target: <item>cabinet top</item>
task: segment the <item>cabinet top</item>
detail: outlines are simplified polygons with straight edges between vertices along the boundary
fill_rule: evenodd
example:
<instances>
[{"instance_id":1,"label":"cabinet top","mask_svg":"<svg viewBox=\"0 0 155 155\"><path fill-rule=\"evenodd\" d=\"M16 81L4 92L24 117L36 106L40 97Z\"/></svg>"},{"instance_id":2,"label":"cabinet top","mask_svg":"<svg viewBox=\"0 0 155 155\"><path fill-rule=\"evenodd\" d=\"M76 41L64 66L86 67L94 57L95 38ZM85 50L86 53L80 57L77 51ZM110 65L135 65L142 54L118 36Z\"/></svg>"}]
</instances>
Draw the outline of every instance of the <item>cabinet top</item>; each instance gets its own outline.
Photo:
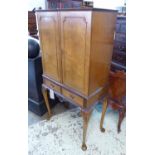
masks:
<instances>
[{"instance_id":1,"label":"cabinet top","mask_svg":"<svg viewBox=\"0 0 155 155\"><path fill-rule=\"evenodd\" d=\"M37 12L43 12L56 11L95 11L108 12L106 11L111 12L117 12L117 10L108 9L96 8L63 8L59 9L61 8L57 8L55 9L41 10L34 10Z\"/></svg>"}]
</instances>

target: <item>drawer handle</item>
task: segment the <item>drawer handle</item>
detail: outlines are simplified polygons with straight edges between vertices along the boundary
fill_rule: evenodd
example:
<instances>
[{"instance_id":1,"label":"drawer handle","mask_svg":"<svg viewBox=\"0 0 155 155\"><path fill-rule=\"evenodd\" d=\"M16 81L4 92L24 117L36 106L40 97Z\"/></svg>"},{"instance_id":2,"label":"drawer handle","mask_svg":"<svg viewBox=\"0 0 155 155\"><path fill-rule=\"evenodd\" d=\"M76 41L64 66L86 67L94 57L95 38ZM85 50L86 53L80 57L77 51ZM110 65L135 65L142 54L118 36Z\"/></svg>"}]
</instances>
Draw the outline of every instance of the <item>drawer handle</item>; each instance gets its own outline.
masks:
<instances>
[{"instance_id":1,"label":"drawer handle","mask_svg":"<svg viewBox=\"0 0 155 155\"><path fill-rule=\"evenodd\" d=\"M51 84L50 85L53 89L55 86Z\"/></svg>"},{"instance_id":2,"label":"drawer handle","mask_svg":"<svg viewBox=\"0 0 155 155\"><path fill-rule=\"evenodd\" d=\"M74 96L72 95L69 96L73 99L74 99Z\"/></svg>"}]
</instances>

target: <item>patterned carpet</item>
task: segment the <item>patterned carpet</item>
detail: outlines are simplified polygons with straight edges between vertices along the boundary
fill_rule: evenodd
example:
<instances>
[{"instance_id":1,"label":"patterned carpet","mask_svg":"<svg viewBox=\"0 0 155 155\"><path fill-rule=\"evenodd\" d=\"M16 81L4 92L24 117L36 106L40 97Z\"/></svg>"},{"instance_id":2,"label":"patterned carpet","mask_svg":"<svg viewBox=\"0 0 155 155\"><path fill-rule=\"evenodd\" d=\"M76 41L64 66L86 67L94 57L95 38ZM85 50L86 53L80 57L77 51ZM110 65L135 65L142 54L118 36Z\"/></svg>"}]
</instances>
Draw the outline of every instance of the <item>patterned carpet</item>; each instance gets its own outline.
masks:
<instances>
[{"instance_id":1,"label":"patterned carpet","mask_svg":"<svg viewBox=\"0 0 155 155\"><path fill-rule=\"evenodd\" d=\"M80 115L80 108L75 108L64 113L54 116L49 120L44 120L38 123L29 126L28 138L29 146L29 155L125 155L126 149L126 119L123 120L121 128L122 130L120 134L117 134L117 125L118 117L116 112L111 111L107 111L104 124L106 131L105 133L100 132L99 127L101 113L97 110L95 108L90 119L88 128L87 133L87 151L83 152L81 149L82 135L82 118Z\"/></svg>"}]
</instances>

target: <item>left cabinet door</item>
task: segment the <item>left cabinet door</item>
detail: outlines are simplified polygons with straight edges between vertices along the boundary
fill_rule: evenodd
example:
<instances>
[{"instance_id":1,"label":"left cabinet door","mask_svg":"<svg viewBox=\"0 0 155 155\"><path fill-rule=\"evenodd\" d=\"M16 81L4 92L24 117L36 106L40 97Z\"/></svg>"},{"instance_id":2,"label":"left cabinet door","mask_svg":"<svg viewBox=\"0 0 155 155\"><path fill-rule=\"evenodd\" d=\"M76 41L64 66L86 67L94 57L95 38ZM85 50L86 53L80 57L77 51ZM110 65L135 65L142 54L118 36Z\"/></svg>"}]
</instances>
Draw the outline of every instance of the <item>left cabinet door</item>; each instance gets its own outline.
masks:
<instances>
[{"instance_id":1,"label":"left cabinet door","mask_svg":"<svg viewBox=\"0 0 155 155\"><path fill-rule=\"evenodd\" d=\"M42 54L43 70L43 74L48 77L53 79L59 82L61 81L60 70L60 57L59 38L59 34L58 13L56 12L37 12L37 21L39 33L40 42Z\"/></svg>"}]
</instances>

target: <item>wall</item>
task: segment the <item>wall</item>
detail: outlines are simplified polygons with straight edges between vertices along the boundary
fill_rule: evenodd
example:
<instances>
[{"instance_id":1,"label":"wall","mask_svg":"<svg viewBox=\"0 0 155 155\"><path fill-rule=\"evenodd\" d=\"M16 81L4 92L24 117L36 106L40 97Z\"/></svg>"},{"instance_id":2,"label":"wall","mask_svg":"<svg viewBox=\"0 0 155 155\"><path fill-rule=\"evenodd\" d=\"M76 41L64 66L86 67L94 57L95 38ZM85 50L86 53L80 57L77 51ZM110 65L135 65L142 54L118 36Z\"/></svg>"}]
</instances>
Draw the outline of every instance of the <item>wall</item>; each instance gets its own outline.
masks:
<instances>
[{"instance_id":1,"label":"wall","mask_svg":"<svg viewBox=\"0 0 155 155\"><path fill-rule=\"evenodd\" d=\"M28 11L32 11L33 9L38 7L42 7L42 9L45 9L45 0L28 0Z\"/></svg>"},{"instance_id":2,"label":"wall","mask_svg":"<svg viewBox=\"0 0 155 155\"><path fill-rule=\"evenodd\" d=\"M120 6L123 6L124 4L124 0L93 0L94 4L94 7L97 8L102 8L115 9Z\"/></svg>"},{"instance_id":3,"label":"wall","mask_svg":"<svg viewBox=\"0 0 155 155\"><path fill-rule=\"evenodd\" d=\"M126 1L127 0L86 0L89 1L93 1L94 3L94 7L97 8L105 8L112 9L116 9L118 8L116 7L123 6ZM40 6L44 9L45 9L45 1L47 0L28 0L28 9L30 12L33 8L37 7L41 7Z\"/></svg>"}]
</instances>

